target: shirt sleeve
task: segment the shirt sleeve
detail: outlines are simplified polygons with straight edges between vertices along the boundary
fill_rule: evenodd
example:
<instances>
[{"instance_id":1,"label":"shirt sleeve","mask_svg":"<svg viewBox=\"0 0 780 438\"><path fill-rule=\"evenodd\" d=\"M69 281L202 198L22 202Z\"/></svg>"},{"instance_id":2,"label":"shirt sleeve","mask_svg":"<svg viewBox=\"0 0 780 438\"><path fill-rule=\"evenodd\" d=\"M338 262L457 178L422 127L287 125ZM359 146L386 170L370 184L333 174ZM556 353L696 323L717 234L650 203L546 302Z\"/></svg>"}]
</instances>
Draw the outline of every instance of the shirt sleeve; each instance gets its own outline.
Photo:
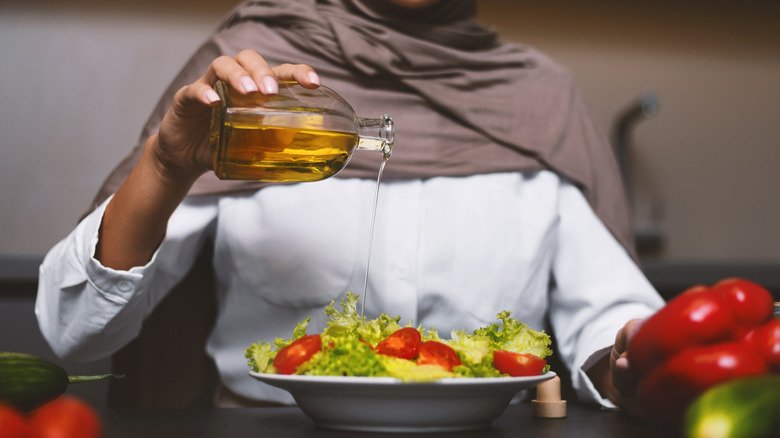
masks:
<instances>
[{"instance_id":1,"label":"shirt sleeve","mask_svg":"<svg viewBox=\"0 0 780 438\"><path fill-rule=\"evenodd\" d=\"M35 311L42 334L59 357L75 360L92 360L107 356L138 336L144 319L152 310L191 268L204 242L212 232L217 213L216 199L212 197L188 197L174 212L169 220L165 237L147 264L122 271L103 266L94 256L100 226L109 198L82 220L72 232L49 251L39 269L39 283Z\"/></svg>"},{"instance_id":2,"label":"shirt sleeve","mask_svg":"<svg viewBox=\"0 0 780 438\"><path fill-rule=\"evenodd\" d=\"M550 319L557 340L559 353L571 370L572 384L580 399L597 403L606 408L616 407L608 400L602 397L585 372L604 355L609 353L619 329L630 319L647 317L663 306L664 302L625 250L597 217L580 191L570 184L564 183L560 189L559 208L560 217L558 243L553 263L553 287L551 292Z\"/></svg>"}]
</instances>

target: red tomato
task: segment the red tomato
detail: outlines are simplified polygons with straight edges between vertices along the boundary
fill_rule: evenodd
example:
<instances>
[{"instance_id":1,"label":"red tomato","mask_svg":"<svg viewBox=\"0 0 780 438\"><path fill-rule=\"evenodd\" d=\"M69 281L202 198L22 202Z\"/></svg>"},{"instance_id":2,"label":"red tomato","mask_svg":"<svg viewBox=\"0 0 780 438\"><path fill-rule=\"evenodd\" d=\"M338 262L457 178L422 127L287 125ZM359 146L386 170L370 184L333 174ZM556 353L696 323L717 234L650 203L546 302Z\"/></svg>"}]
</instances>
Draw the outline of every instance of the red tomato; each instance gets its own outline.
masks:
<instances>
[{"instance_id":1,"label":"red tomato","mask_svg":"<svg viewBox=\"0 0 780 438\"><path fill-rule=\"evenodd\" d=\"M280 374L293 374L299 366L309 360L315 354L321 350L322 342L320 335L316 334L301 337L279 351L276 355L273 361L273 365Z\"/></svg>"},{"instance_id":2,"label":"red tomato","mask_svg":"<svg viewBox=\"0 0 780 438\"><path fill-rule=\"evenodd\" d=\"M419 349L419 355L417 363L422 365L425 364L436 365L440 366L450 372L455 366L461 365L461 362L455 350L443 343L435 341L427 341L420 344Z\"/></svg>"},{"instance_id":3,"label":"red tomato","mask_svg":"<svg viewBox=\"0 0 780 438\"><path fill-rule=\"evenodd\" d=\"M775 318L770 321L748 333L744 339L746 343L754 348L754 350L762 354L767 361L770 367L774 373L780 373L780 319Z\"/></svg>"},{"instance_id":4,"label":"red tomato","mask_svg":"<svg viewBox=\"0 0 780 438\"><path fill-rule=\"evenodd\" d=\"M502 373L507 374L513 377L540 375L546 365L545 360L537 356L526 353L519 353L502 350L498 350L493 353L493 359L494 367Z\"/></svg>"},{"instance_id":5,"label":"red tomato","mask_svg":"<svg viewBox=\"0 0 780 438\"><path fill-rule=\"evenodd\" d=\"M375 351L380 354L411 360L417 356L421 340L421 335L417 329L410 327L406 327L396 331L383 340L375 347Z\"/></svg>"},{"instance_id":6,"label":"red tomato","mask_svg":"<svg viewBox=\"0 0 780 438\"><path fill-rule=\"evenodd\" d=\"M20 412L13 408L4 404L0 404L0 438L24 438L28 437L28 427L23 416Z\"/></svg>"},{"instance_id":7,"label":"red tomato","mask_svg":"<svg viewBox=\"0 0 780 438\"><path fill-rule=\"evenodd\" d=\"M730 278L719 282L713 286L713 289L721 293L724 297L729 307L734 314L738 325L737 329L735 333L738 337L742 335L751 328L766 321L771 317L773 310L773 300L772 296L766 289L759 285L750 281L737 278Z\"/></svg>"},{"instance_id":8,"label":"red tomato","mask_svg":"<svg viewBox=\"0 0 780 438\"><path fill-rule=\"evenodd\" d=\"M100 420L96 412L86 403L74 397L65 395L57 398L45 404L34 411L29 418L30 438L97 438L101 436L101 427Z\"/></svg>"}]
</instances>

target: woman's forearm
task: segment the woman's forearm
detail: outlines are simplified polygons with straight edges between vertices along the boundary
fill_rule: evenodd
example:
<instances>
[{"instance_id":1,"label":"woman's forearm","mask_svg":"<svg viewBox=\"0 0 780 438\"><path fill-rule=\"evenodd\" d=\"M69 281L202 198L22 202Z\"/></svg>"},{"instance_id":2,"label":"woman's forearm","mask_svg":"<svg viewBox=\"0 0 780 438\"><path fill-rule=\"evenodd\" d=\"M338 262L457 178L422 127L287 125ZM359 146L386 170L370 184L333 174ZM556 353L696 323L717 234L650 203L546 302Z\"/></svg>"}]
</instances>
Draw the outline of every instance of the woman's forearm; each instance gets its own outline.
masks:
<instances>
[{"instance_id":1,"label":"woman's forearm","mask_svg":"<svg viewBox=\"0 0 780 438\"><path fill-rule=\"evenodd\" d=\"M199 175L172 175L155 156L156 134L146 142L139 161L106 207L99 233L99 238L96 250L96 257L104 266L119 270L127 270L135 266L142 266L149 261L165 235L168 220Z\"/></svg>"},{"instance_id":2,"label":"woman's forearm","mask_svg":"<svg viewBox=\"0 0 780 438\"><path fill-rule=\"evenodd\" d=\"M226 81L238 93L247 95L257 93L274 94L278 92L277 80L295 80L305 87L312 89L319 87L319 79L311 67L301 64L284 64L271 68L256 50L242 50L236 57L221 56L215 59L201 78L177 91L160 125L159 133L148 140L138 162L106 208L99 234L96 257L104 266L122 270L144 265L148 262L165 235L168 220L197 178L211 167L208 129L212 108L218 104L220 97L211 86L218 80Z\"/></svg>"}]
</instances>

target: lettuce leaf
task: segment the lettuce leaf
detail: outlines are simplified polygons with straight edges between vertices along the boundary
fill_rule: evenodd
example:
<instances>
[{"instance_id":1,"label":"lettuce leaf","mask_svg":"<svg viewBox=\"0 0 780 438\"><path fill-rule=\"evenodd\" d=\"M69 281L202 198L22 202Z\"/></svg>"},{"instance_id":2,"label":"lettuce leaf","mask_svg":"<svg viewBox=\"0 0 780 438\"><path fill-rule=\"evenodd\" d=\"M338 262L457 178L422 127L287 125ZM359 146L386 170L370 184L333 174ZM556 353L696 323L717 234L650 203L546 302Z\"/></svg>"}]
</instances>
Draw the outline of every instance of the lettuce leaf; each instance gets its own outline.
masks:
<instances>
[{"instance_id":1,"label":"lettuce leaf","mask_svg":"<svg viewBox=\"0 0 780 438\"><path fill-rule=\"evenodd\" d=\"M510 311L505 311L498 314L497 317L501 322L488 325L478 329L473 332L473 336L486 336L490 341L490 349L494 351L497 350L503 350L512 351L518 353L527 353L532 354L541 358L545 358L551 355L552 351L549 347L551 343L550 337L543 331L537 331L532 329L525 324L511 317Z\"/></svg>"},{"instance_id":2,"label":"lettuce leaf","mask_svg":"<svg viewBox=\"0 0 780 438\"><path fill-rule=\"evenodd\" d=\"M245 350L245 356L248 360L248 365L253 371L263 373L276 373L272 363L277 351L271 343L267 342L259 342L251 345Z\"/></svg>"},{"instance_id":3,"label":"lettuce leaf","mask_svg":"<svg viewBox=\"0 0 780 438\"><path fill-rule=\"evenodd\" d=\"M296 374L332 376L380 376L387 375L385 368L378 355L368 345L353 337L341 337L331 345L315 355L296 370Z\"/></svg>"},{"instance_id":4,"label":"lettuce leaf","mask_svg":"<svg viewBox=\"0 0 780 438\"><path fill-rule=\"evenodd\" d=\"M458 353L461 361L476 364L482 362L491 352L490 348L491 344L491 340L487 336L479 335L470 335L461 330L451 332L451 339L445 342ZM489 358L492 362L492 353Z\"/></svg>"},{"instance_id":5,"label":"lettuce leaf","mask_svg":"<svg viewBox=\"0 0 780 438\"><path fill-rule=\"evenodd\" d=\"M340 303L341 310L337 309L333 300L324 310L328 318L327 325L323 333L323 341L328 341L339 338L352 337L365 340L371 344L375 345L401 327L399 324L400 316L392 317L384 313L375 319L368 321L358 313L357 308L358 295L348 292Z\"/></svg>"},{"instance_id":6,"label":"lettuce leaf","mask_svg":"<svg viewBox=\"0 0 780 438\"><path fill-rule=\"evenodd\" d=\"M474 330L470 335L463 330L451 332L451 340L446 341L458 354L462 364L452 370L457 375L463 377L497 377L503 375L493 367L493 352L497 350L505 350L520 353L530 353L542 358L549 356L552 352L549 347L551 340L549 336L542 331L536 331L530 328L525 324L511 317L510 311L503 311L496 316L499 322ZM545 370L549 369L549 365Z\"/></svg>"},{"instance_id":7,"label":"lettuce leaf","mask_svg":"<svg viewBox=\"0 0 780 438\"><path fill-rule=\"evenodd\" d=\"M281 338L277 338L274 342L277 351L280 350L299 338L305 336L307 333L307 328L310 322L311 317L307 317L302 321L297 324L293 330L293 337L289 339Z\"/></svg>"},{"instance_id":8,"label":"lettuce leaf","mask_svg":"<svg viewBox=\"0 0 780 438\"><path fill-rule=\"evenodd\" d=\"M490 353L485 355L480 361L476 362L462 361L461 365L454 368L453 371L458 377L500 377L504 375L493 366L493 356L491 351Z\"/></svg>"}]
</instances>

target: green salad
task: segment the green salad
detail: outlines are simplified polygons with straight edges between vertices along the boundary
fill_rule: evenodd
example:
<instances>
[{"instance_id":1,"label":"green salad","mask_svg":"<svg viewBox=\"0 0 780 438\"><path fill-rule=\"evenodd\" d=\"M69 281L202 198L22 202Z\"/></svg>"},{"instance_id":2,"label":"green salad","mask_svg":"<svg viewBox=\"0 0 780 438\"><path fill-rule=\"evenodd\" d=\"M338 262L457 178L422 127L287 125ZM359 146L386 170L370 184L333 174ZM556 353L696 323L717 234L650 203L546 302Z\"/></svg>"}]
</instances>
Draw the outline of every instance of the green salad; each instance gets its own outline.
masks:
<instances>
[{"instance_id":1,"label":"green salad","mask_svg":"<svg viewBox=\"0 0 780 438\"><path fill-rule=\"evenodd\" d=\"M427 381L451 377L477 377L530 376L542 374L550 368L544 359L552 354L550 337L542 331L536 331L510 316L509 310L497 314L497 322L477 329L470 333L462 330L452 331L450 339L442 339L435 329L400 325L400 316L392 317L384 313L374 319L363 318L357 310L358 295L348 292L340 303L340 311L334 301L324 309L328 318L324 332L317 334L306 334L310 317L298 323L289 339L279 338L272 342L258 341L247 348L245 354L250 368L255 372L264 373L330 376L384 376L397 378L403 381Z\"/></svg>"}]
</instances>

